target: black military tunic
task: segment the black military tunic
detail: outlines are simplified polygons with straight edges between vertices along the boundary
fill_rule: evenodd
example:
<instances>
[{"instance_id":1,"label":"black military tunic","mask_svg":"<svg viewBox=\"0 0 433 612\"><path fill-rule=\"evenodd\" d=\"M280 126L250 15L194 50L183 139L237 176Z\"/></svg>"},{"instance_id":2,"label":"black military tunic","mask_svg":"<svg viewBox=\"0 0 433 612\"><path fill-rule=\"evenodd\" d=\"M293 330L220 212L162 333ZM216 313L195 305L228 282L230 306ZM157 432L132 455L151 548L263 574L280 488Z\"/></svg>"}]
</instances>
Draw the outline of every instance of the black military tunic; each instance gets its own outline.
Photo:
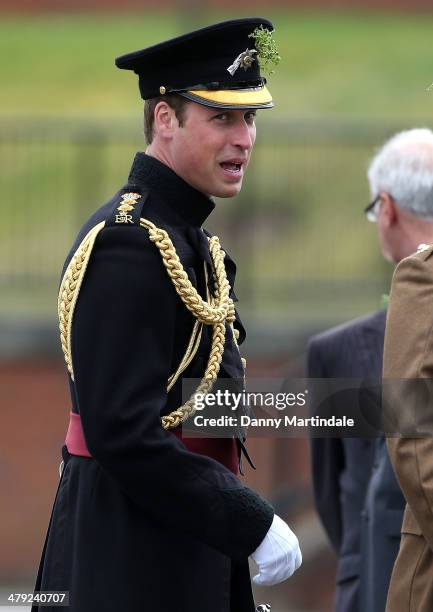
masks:
<instances>
[{"instance_id":1,"label":"black military tunic","mask_svg":"<svg viewBox=\"0 0 433 612\"><path fill-rule=\"evenodd\" d=\"M233 440L210 441L205 454L192 453L176 435L163 429L159 418L182 405L180 379L167 395L167 378L176 370L188 343L194 320L178 296L162 262L160 252L150 240L147 230L139 226L106 225L97 236L76 304L71 336L74 381L70 380L73 413L80 413L85 439L92 458L71 455L63 448L65 464L55 501L35 589L70 591L70 609L74 612L131 612L141 610L204 612L252 612L254 608L247 559L264 538L273 518L273 509L262 498L243 485L234 474L211 456L231 456ZM122 194L130 190L142 193L145 201L140 214L168 232L191 282L204 294L203 259L210 257L200 226L215 206L211 200L191 187L160 161L138 152L126 186L90 218L80 232L66 262L65 268L89 229L112 216ZM239 353L228 329L220 376L234 378L243 374ZM199 349L183 377L203 377L211 344L210 330L205 325ZM233 288L235 268L231 258L225 258L228 279ZM234 324L244 336L239 318Z\"/></svg>"}]
</instances>

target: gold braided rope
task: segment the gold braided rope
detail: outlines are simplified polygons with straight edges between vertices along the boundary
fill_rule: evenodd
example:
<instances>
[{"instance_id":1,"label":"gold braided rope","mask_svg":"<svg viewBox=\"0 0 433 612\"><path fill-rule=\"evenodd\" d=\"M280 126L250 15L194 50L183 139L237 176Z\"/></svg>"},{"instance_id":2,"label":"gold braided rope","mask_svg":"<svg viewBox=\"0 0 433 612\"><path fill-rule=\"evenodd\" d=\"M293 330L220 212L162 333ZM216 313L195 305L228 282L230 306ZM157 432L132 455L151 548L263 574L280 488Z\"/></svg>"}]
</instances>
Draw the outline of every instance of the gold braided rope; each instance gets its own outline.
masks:
<instances>
[{"instance_id":1,"label":"gold braided rope","mask_svg":"<svg viewBox=\"0 0 433 612\"><path fill-rule=\"evenodd\" d=\"M167 393L170 391L177 381L179 377L186 369L189 365L193 359L198 350L202 335L203 324L196 320L191 334L189 343L184 355L184 356L175 373L174 373L168 378Z\"/></svg>"},{"instance_id":2,"label":"gold braided rope","mask_svg":"<svg viewBox=\"0 0 433 612\"><path fill-rule=\"evenodd\" d=\"M67 268L63 277L59 292L58 301L58 309L60 336L61 344L68 370L73 381L74 377L71 349L71 335L73 314L78 297L80 289L96 237L105 224L105 222L101 222L90 230L78 247Z\"/></svg>"},{"instance_id":3,"label":"gold braided rope","mask_svg":"<svg viewBox=\"0 0 433 612\"><path fill-rule=\"evenodd\" d=\"M165 230L158 228L148 220L140 219L140 225L148 230L150 240L155 243L161 254L163 262L179 296L190 311L199 321L205 324L213 324L227 320L229 312L231 300L229 296L230 287L226 275L224 263L224 252L220 246L218 237L214 236L209 239L209 247L215 270L217 299L211 303L204 301L191 283L181 263L174 246L168 234Z\"/></svg>"},{"instance_id":4,"label":"gold braided rope","mask_svg":"<svg viewBox=\"0 0 433 612\"><path fill-rule=\"evenodd\" d=\"M198 387L186 403L178 409L166 416L162 417L162 424L164 429L174 428L184 422L195 413L195 403L197 395L205 395L210 392L218 375L224 350L226 330L225 321L213 324L213 331L212 336L211 349L205 373ZM209 300L212 308L218 302L219 296L219 292L218 287L222 285L223 279L217 278L215 297L210 296L207 290ZM231 298L229 304L227 321L232 326L234 319L234 306ZM207 274L206 276L206 288L207 286Z\"/></svg>"},{"instance_id":5,"label":"gold braided rope","mask_svg":"<svg viewBox=\"0 0 433 612\"><path fill-rule=\"evenodd\" d=\"M224 350L226 329L225 322L230 323L236 344L237 339L233 324L235 319L234 301L229 297L230 289L224 265L225 254L220 245L218 237L214 236L209 239L209 247L214 269L215 281L215 297L208 295L208 301L203 300L191 283L181 263L174 246L167 232L155 226L151 221L141 218L140 225L148 230L150 239L159 249L165 267L179 296L185 305L197 320L185 355L176 373L169 378L168 391L180 375L189 364L197 351L201 335L202 324L213 325L211 349L205 372L200 384L187 402L176 410L160 418L164 429L176 428L195 412L195 399L198 394L205 394L209 392L217 378ZM67 267L60 287L58 303L60 335L62 348L67 366L73 381L74 377L71 350L71 334L73 315L79 292L96 237L106 223L102 221L86 235Z\"/></svg>"},{"instance_id":6,"label":"gold braided rope","mask_svg":"<svg viewBox=\"0 0 433 612\"><path fill-rule=\"evenodd\" d=\"M195 413L195 402L197 395L201 394L205 395L210 392L218 375L224 349L225 335L225 322L215 324L213 328L211 351L205 373L198 387L186 403L176 410L161 418L163 428L168 429L175 428L185 421Z\"/></svg>"},{"instance_id":7,"label":"gold braided rope","mask_svg":"<svg viewBox=\"0 0 433 612\"><path fill-rule=\"evenodd\" d=\"M174 246L167 232L147 220L141 219L139 224L148 230L150 239L159 249L166 269L178 294L186 306L199 322L209 325L213 325L212 341L210 354L204 375L199 385L188 401L179 408L168 415L161 417L163 429L175 428L195 413L195 399L198 394L204 395L210 391L218 375L224 350L225 338L225 322L232 323L235 319L234 306L233 302L229 296L230 286L227 279L224 263L224 252L220 246L218 237L214 236L209 239L209 248L214 267L215 281L215 298L210 297L208 301L203 300L191 283L181 263Z\"/></svg>"}]
</instances>

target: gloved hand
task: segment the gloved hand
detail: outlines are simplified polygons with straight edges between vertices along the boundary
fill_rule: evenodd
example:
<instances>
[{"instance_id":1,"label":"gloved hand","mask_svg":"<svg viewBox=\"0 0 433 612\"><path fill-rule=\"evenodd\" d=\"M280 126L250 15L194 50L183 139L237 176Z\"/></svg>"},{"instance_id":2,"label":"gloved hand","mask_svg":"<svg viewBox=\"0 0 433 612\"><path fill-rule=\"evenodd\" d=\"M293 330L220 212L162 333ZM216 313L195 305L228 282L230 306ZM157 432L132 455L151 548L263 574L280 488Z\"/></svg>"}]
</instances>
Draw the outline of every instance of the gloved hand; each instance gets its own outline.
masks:
<instances>
[{"instance_id":1,"label":"gloved hand","mask_svg":"<svg viewBox=\"0 0 433 612\"><path fill-rule=\"evenodd\" d=\"M293 574L300 566L302 562L302 556L297 537L283 520L279 516L275 515L273 521L263 541L251 556L258 566L260 572L253 577L253 582L258 585L272 586L285 580Z\"/></svg>"}]
</instances>

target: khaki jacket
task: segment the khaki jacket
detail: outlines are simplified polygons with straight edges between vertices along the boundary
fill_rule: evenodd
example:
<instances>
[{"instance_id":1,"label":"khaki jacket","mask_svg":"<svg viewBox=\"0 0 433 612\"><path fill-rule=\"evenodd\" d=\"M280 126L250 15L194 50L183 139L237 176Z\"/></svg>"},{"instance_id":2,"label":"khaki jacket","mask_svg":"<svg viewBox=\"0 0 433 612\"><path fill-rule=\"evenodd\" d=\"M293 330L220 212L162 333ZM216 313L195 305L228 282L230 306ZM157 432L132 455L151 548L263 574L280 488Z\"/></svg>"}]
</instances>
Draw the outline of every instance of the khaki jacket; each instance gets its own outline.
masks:
<instances>
[{"instance_id":1,"label":"khaki jacket","mask_svg":"<svg viewBox=\"0 0 433 612\"><path fill-rule=\"evenodd\" d=\"M389 425L388 432L401 432L406 430L406 437L388 437L387 443L391 460L407 503L403 521L401 545L392 575L387 602L386 612L433 612L433 604L433 397L428 379L433 379L433 247L428 247L401 261L394 272L385 335L384 358L384 395L385 419ZM425 379L415 383L413 379ZM405 382L401 379L412 379Z\"/></svg>"}]
</instances>

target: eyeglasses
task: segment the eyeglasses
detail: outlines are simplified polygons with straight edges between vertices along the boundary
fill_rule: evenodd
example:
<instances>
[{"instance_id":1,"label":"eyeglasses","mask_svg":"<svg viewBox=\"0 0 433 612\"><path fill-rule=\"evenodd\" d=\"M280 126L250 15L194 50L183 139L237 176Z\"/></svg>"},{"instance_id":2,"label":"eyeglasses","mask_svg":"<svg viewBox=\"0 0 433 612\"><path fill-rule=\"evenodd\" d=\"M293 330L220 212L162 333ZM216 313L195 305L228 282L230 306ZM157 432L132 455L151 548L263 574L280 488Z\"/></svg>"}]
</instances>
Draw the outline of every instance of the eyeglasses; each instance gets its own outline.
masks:
<instances>
[{"instance_id":1,"label":"eyeglasses","mask_svg":"<svg viewBox=\"0 0 433 612\"><path fill-rule=\"evenodd\" d=\"M381 196L380 194L376 196L376 197L364 210L364 212L367 218L370 222L376 222L377 220L380 208L381 200Z\"/></svg>"}]
</instances>

